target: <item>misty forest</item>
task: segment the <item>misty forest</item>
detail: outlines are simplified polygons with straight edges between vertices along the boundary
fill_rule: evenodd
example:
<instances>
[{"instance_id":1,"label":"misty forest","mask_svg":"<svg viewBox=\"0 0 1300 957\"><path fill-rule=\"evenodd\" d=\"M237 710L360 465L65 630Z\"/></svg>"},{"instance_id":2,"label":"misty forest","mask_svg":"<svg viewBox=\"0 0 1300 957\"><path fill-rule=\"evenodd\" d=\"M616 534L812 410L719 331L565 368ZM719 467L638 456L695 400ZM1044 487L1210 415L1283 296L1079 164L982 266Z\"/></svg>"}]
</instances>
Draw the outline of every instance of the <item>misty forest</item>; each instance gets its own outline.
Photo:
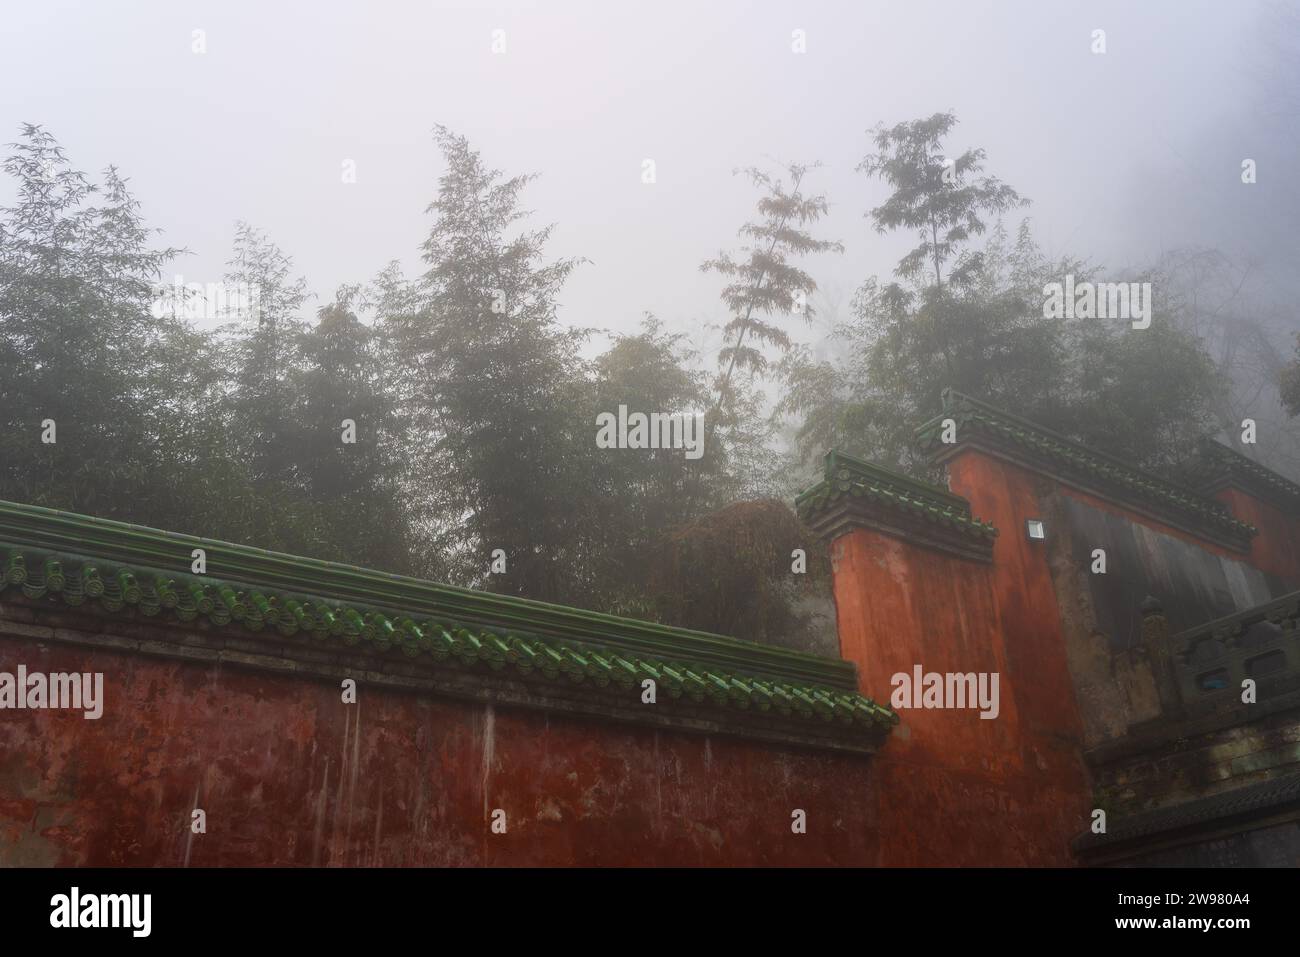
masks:
<instances>
[{"instance_id":1,"label":"misty forest","mask_svg":"<svg viewBox=\"0 0 1300 957\"><path fill-rule=\"evenodd\" d=\"M1102 263L1086 248L1049 256L1035 236L1031 199L999 175L999 157L979 148L980 131L949 110L916 117L864 117L855 172L878 200L857 210L870 236L904 236L912 244L888 275L862 274L849 304L827 311L815 263L850 254L824 222L830 204L817 156L738 169L752 194L752 215L709 240L716 252L699 261L729 319L709 353L647 311L634 334L576 327L564 317L565 283L588 263L552 252L552 231L564 209L532 210L529 185L546 170L501 170L457 129L433 128L441 166L409 187L410 203L427 210L420 271L408 275L397 259L415 251L394 237L391 267L319 297L295 267L294 254L251 220L235 223L224 285L250 291L257 308L205 327L189 320L187 301L158 302L186 254L185 236L159 236L120 169L85 172L50 129L32 122L15 131L3 167L13 201L0 211L0 498L765 641L818 648L818 597L827 593L825 558L790 506L832 447L932 480L911 429L936 411L945 386L979 397L1171 477L1205 437L1237 435L1245 418L1259 422L1258 459L1300 479L1300 362L1292 289L1247 283L1251 265L1216 247L1171 248L1150 263ZM597 416L620 408L703 413L703 455L690 459L678 449L604 451L594 443ZM1046 317L1043 288L1063 277L1151 283L1153 316L1146 329L1118 319ZM790 555L805 547L810 574L791 576ZM508 556L504 574L489 571L494 549ZM42 441L44 421L57 423L57 441Z\"/></svg>"}]
</instances>

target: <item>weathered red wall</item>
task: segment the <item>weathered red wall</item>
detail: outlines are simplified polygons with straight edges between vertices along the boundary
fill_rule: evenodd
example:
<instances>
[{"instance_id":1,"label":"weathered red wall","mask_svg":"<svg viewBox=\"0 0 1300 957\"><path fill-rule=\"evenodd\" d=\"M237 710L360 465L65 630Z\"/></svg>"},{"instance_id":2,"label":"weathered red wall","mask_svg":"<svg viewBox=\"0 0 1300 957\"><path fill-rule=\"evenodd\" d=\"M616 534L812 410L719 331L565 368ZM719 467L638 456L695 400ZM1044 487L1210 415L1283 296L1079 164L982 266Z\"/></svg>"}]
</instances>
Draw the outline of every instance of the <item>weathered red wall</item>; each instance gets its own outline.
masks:
<instances>
[{"instance_id":1,"label":"weathered red wall","mask_svg":"<svg viewBox=\"0 0 1300 957\"><path fill-rule=\"evenodd\" d=\"M1215 497L1226 504L1233 516L1256 527L1259 534L1253 538L1249 563L1260 569L1292 582L1300 583L1300 521L1291 517L1275 506L1234 488L1224 488Z\"/></svg>"},{"instance_id":2,"label":"weathered red wall","mask_svg":"<svg viewBox=\"0 0 1300 957\"><path fill-rule=\"evenodd\" d=\"M1004 461L969 450L949 462L950 489L970 500L973 514L999 529L993 552L993 583L1011 670L1018 679L1017 688L1031 725L1051 734L1081 740L1081 727L1068 665L1057 597L1043 541L1030 541L1025 530L1028 518L1041 518L1034 475Z\"/></svg>"},{"instance_id":3,"label":"weathered red wall","mask_svg":"<svg viewBox=\"0 0 1300 957\"><path fill-rule=\"evenodd\" d=\"M1300 583L1300 540L1294 520L1256 500L1230 492L1225 498L1236 517L1261 529L1249 557L972 448L965 448L947 462L950 490L970 500L973 514L999 528L991 565L955 557L861 527L839 537L834 544L835 594L842 656L859 664L863 693L888 701L891 676L920 664L926 672L1000 672L1002 712L997 720L981 720L976 711L910 709L875 761L882 820L893 825L881 833L881 861L893 864L1068 864L1068 841L1088 826L1093 789L1082 758L1084 739L1059 602L1045 543L1027 539L1026 520L1045 516L1043 496L1060 493L1214 553Z\"/></svg>"},{"instance_id":4,"label":"weathered red wall","mask_svg":"<svg viewBox=\"0 0 1300 957\"><path fill-rule=\"evenodd\" d=\"M1300 585L1300 520L1294 519L1276 507L1236 489L1224 489L1214 496L1225 503L1233 517L1258 529L1249 553L1245 554L1170 525L1107 499L1103 499L976 450L966 449L947 462L950 490L971 500L974 514L1004 529L991 515L981 512L982 507L992 508L1000 497L988 487L990 480L1012 482L1015 497L1023 506L1012 512L1021 522L1014 532L1024 542L1024 519L1042 516L1042 506L1037 495L1042 489L1058 492L1134 523L1194 545L1209 553L1244 563Z\"/></svg>"},{"instance_id":5,"label":"weathered red wall","mask_svg":"<svg viewBox=\"0 0 1300 957\"><path fill-rule=\"evenodd\" d=\"M1185 531L1141 513L1066 485L1060 484L1038 477L1039 488L1049 488L1071 498L1085 503L1095 509L1118 516L1135 525L1140 525L1162 534L1195 546L1209 553L1236 561L1250 563L1249 557L1244 553ZM1023 477L1032 478L1033 473L1017 469ZM1036 502L1036 506L1042 508L1041 503Z\"/></svg>"},{"instance_id":6,"label":"weathered red wall","mask_svg":"<svg viewBox=\"0 0 1300 957\"><path fill-rule=\"evenodd\" d=\"M104 671L107 705L100 721L85 720L79 712L0 711L0 865L665 865L870 864L879 860L878 831L870 758L780 748L729 737L673 733L360 687L359 704L342 705L338 686L306 678L63 645L0 639L0 671ZM190 836L190 811L195 805L207 811L207 834ZM492 835L488 821L494 808L506 810L508 832ZM791 833L791 811L808 811L807 834Z\"/></svg>"},{"instance_id":7,"label":"weathered red wall","mask_svg":"<svg viewBox=\"0 0 1300 957\"><path fill-rule=\"evenodd\" d=\"M890 677L920 664L926 672L998 672L1001 711L997 719L981 719L977 710L902 710L902 722L875 759L875 783L881 799L881 862L896 865L1041 865L1070 863L1068 840L1086 826L1089 789L1081 759L1079 724L1060 639L1053 640L1054 603L1045 622L1025 617L1037 613L1036 594L1020 595L999 568L921 548L861 527L838 539L834 547L836 604L842 656L859 663L863 692L887 702L891 695ZM1012 614L1009 621L998 608L1002 601Z\"/></svg>"}]
</instances>

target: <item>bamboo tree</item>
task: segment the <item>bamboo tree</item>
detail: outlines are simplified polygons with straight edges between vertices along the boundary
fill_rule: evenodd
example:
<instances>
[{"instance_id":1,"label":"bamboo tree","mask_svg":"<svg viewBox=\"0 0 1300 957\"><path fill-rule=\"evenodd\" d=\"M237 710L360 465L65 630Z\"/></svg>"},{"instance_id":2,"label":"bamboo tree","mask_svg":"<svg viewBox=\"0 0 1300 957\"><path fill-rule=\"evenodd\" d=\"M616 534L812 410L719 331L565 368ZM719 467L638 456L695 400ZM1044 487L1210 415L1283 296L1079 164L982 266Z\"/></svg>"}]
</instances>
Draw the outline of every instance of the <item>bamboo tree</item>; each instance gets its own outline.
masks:
<instances>
[{"instance_id":1,"label":"bamboo tree","mask_svg":"<svg viewBox=\"0 0 1300 957\"><path fill-rule=\"evenodd\" d=\"M730 280L720 295L733 317L724 328L724 339L735 337L734 343L724 344L718 359L728 365L718 382L715 412L720 411L728 397L733 372L739 367L761 375L769 365L761 346L773 346L783 354L791 348L790 336L775 322L777 317L798 314L806 321L813 319L813 308L808 300L817 285L810 275L790 261L795 257L831 251L842 252L842 243L813 238L805 227L819 220L829 210L825 195L805 196L799 191L810 166L794 164L785 167L790 181L788 189L783 181L756 167L744 172L762 192L756 207L760 218L742 226L738 234L749 241L736 253L723 252L701 264L701 271L716 271ZM745 344L746 337L760 346Z\"/></svg>"}]
</instances>

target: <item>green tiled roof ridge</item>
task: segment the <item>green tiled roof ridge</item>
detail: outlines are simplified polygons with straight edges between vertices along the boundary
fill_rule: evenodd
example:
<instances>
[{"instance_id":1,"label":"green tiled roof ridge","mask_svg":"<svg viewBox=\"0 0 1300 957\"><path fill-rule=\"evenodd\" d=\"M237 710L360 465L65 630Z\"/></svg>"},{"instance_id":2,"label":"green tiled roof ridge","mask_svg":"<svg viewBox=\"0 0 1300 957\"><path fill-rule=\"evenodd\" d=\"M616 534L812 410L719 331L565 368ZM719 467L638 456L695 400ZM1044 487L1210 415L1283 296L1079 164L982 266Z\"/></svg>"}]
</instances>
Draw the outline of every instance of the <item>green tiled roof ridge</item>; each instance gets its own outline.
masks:
<instances>
[{"instance_id":1,"label":"green tiled roof ridge","mask_svg":"<svg viewBox=\"0 0 1300 957\"><path fill-rule=\"evenodd\" d=\"M1247 477L1260 481L1273 490L1300 505L1300 485L1228 445L1213 439L1207 439L1202 444L1202 449L1215 465L1219 465L1230 473L1244 473Z\"/></svg>"},{"instance_id":2,"label":"green tiled roof ridge","mask_svg":"<svg viewBox=\"0 0 1300 957\"><path fill-rule=\"evenodd\" d=\"M193 548L205 549L208 572L222 580L375 606L402 609L406 614L453 619L468 625L493 627L615 647L668 659L687 658L765 676L851 689L857 688L856 667L850 662L711 633L685 629L532 600L484 592L332 562L281 553L48 508L0 501L0 542L163 570L174 575L190 572Z\"/></svg>"},{"instance_id":3,"label":"green tiled roof ridge","mask_svg":"<svg viewBox=\"0 0 1300 957\"><path fill-rule=\"evenodd\" d=\"M988 403L949 388L942 392L943 412L914 430L914 434L921 435L949 416L960 402L999 419L1012 422L1027 430L1096 459L1103 460L1113 467L1140 476L1146 481L1167 486L1192 498L1205 500L1194 490L1148 471L1117 456L1086 445L1065 435L1017 414L1006 411Z\"/></svg>"},{"instance_id":4,"label":"green tiled roof ridge","mask_svg":"<svg viewBox=\"0 0 1300 957\"><path fill-rule=\"evenodd\" d=\"M924 444L933 442L934 434L944 419L965 413L973 412L1005 428L1014 427L1039 439L1058 446L1060 451L1067 453L1074 464L1101 477L1114 480L1160 498L1185 511L1189 511L1242 535L1250 536L1258 532L1253 526L1235 519L1222 504L1187 486L1162 477L1113 455L1080 443L1044 426L949 388L942 393L943 411L913 431Z\"/></svg>"},{"instance_id":5,"label":"green tiled roof ridge","mask_svg":"<svg viewBox=\"0 0 1300 957\"><path fill-rule=\"evenodd\" d=\"M796 507L802 515L808 516L845 498L865 499L942 526L987 543L998 533L993 526L972 516L969 501L961 496L927 482L832 449L824 458L824 479L796 497Z\"/></svg>"},{"instance_id":6,"label":"green tiled roof ridge","mask_svg":"<svg viewBox=\"0 0 1300 957\"><path fill-rule=\"evenodd\" d=\"M898 488L916 500L927 500L942 507L952 508L970 514L970 504L967 499L947 489L871 462L851 456L838 450L831 450L824 458L824 475L828 480L837 477L841 470L846 469L855 477L859 476Z\"/></svg>"},{"instance_id":7,"label":"green tiled roof ridge","mask_svg":"<svg viewBox=\"0 0 1300 957\"><path fill-rule=\"evenodd\" d=\"M645 678L653 678L669 698L683 697L730 710L769 712L795 720L833 722L876 736L897 723L897 714L857 692L820 683L774 679L683 658L650 657L615 648L512 631L495 631L442 618L416 619L404 610L352 604L310 595L265 589L240 583L0 542L0 591L17 586L28 599L60 601L74 609L89 602L112 614L130 608L149 619L166 613L185 623L201 617L217 628L238 627L253 632L274 630L286 637L297 635L341 643L377 653L398 649L411 659L426 655L434 662L500 671L508 666L519 674L576 685L638 689Z\"/></svg>"}]
</instances>

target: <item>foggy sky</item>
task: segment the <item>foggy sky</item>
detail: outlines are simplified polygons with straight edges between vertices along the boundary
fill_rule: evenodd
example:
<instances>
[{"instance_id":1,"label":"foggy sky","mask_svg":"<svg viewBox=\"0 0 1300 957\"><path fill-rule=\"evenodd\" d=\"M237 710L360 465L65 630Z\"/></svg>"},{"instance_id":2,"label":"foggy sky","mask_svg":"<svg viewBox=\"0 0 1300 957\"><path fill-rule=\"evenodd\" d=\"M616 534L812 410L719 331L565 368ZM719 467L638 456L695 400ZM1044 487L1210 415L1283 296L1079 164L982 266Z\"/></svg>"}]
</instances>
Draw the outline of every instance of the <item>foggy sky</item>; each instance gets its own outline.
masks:
<instances>
[{"instance_id":1,"label":"foggy sky","mask_svg":"<svg viewBox=\"0 0 1300 957\"><path fill-rule=\"evenodd\" d=\"M22 122L41 123L61 140L74 164L89 171L114 163L128 178L161 242L194 251L171 266L189 282L218 281L240 217L267 231L294 259L323 305L339 283L368 280L393 257L416 273L441 164L429 131L438 122L464 134L494 168L543 174L524 194L537 223L558 223L549 254L588 257L566 287L560 316L567 324L631 330L646 309L715 349L721 278L698 271L700 261L736 244L736 230L752 213L755 191L733 168L774 160L825 163L810 181L829 194L833 212L816 233L844 242L847 251L808 264L830 301L847 302L867 275L887 275L912 236L878 237L862 214L885 197L885 186L853 170L870 147L867 129L952 108L961 120L951 147L988 149L987 169L1030 197L1035 234L1049 254L1075 254L1109 266L1141 265L1180 243L1250 244L1250 222L1278 204L1278 171L1262 164L1254 194L1240 184L1240 161L1284 136L1297 118L1259 103L1261 4L1245 2L1014 2L582 3L484 4L429 2L42 2L0 3L0 132L13 141ZM1107 53L1090 52L1092 30L1106 30ZM656 162L656 184L641 183L642 160ZM206 54L191 53L194 29L206 30ZM807 34L807 54L790 51L795 28ZM506 30L506 54L491 52L494 29ZM341 163L356 162L357 183L341 183Z\"/></svg>"}]
</instances>

